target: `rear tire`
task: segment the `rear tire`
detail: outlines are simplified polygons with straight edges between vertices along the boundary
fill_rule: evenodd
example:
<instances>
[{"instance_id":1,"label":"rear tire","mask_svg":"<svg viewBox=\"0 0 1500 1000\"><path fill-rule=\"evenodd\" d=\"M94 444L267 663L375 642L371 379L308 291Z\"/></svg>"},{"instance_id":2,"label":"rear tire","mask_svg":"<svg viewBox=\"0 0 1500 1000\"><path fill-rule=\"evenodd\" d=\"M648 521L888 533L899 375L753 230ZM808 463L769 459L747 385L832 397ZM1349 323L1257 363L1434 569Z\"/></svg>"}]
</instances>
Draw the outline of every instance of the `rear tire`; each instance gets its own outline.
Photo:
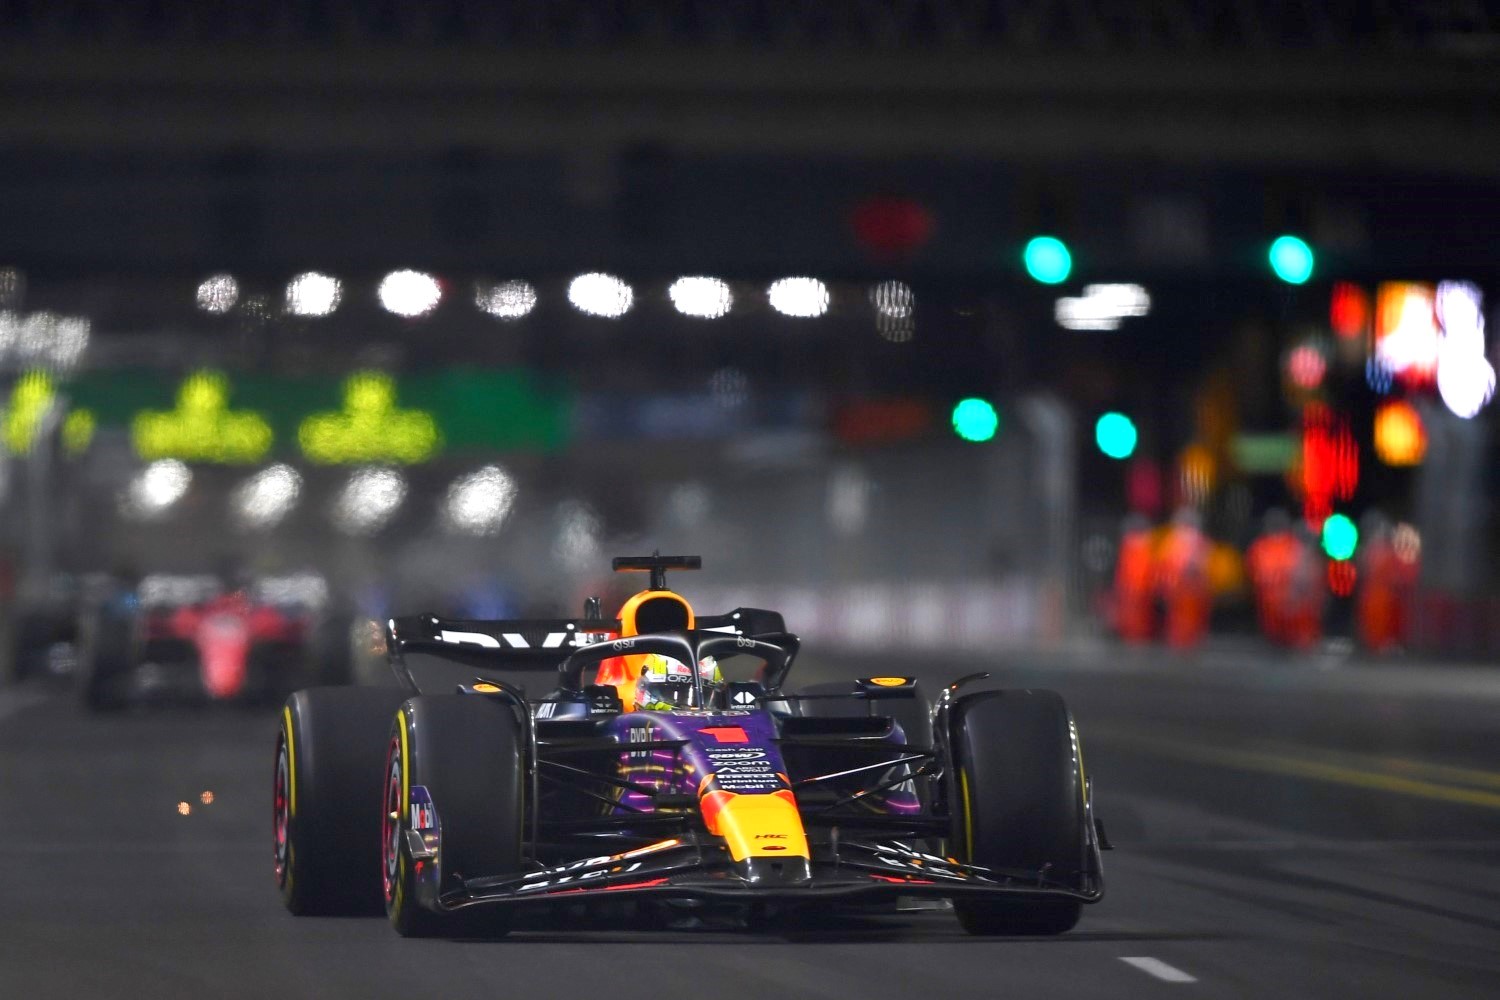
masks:
<instances>
[{"instance_id":1,"label":"rear tire","mask_svg":"<svg viewBox=\"0 0 1500 1000\"><path fill-rule=\"evenodd\" d=\"M101 610L96 613L86 627L80 630L82 634L79 646L80 672L79 680L84 704L90 710L100 712L119 711L127 706L125 680L130 671L132 646L130 621L120 615Z\"/></svg>"},{"instance_id":2,"label":"rear tire","mask_svg":"<svg viewBox=\"0 0 1500 1000\"><path fill-rule=\"evenodd\" d=\"M482 908L443 914L419 904L417 861L411 857L405 833L411 829L411 788L420 784L428 789L442 839L437 863L439 891L454 887L458 878L511 874L521 869L525 777L523 731L511 704L474 695L428 695L409 699L400 708L387 740L382 855L386 914L395 929L406 937L502 935L510 929L510 911Z\"/></svg>"},{"instance_id":3,"label":"rear tire","mask_svg":"<svg viewBox=\"0 0 1500 1000\"><path fill-rule=\"evenodd\" d=\"M381 912L380 838L380 776L389 721L406 694L399 688L310 688L290 695L285 705L277 739L273 791L273 825L276 881L285 906L295 915L373 915Z\"/></svg>"},{"instance_id":4,"label":"rear tire","mask_svg":"<svg viewBox=\"0 0 1500 1000\"><path fill-rule=\"evenodd\" d=\"M984 691L959 699L950 713L955 786L948 791L953 817L953 842L960 856L977 865L1035 871L1047 867L1052 878L1064 881L1077 878L1085 869L1088 845L1084 782L1070 714L1059 694L1045 690ZM1062 897L1022 897L980 900L955 898L955 912L965 931L975 935L1060 934L1074 928L1081 914L1081 900Z\"/></svg>"}]
</instances>

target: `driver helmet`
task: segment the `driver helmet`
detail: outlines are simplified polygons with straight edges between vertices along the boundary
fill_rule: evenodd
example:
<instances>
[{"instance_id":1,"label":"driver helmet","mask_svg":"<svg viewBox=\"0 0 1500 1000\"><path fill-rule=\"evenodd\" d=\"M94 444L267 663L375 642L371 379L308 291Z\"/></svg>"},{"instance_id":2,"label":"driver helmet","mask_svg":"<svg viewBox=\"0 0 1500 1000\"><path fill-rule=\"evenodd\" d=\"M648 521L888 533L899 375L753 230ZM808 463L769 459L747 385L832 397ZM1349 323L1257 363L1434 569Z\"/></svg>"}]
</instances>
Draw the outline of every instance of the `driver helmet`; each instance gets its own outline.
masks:
<instances>
[{"instance_id":1,"label":"driver helmet","mask_svg":"<svg viewBox=\"0 0 1500 1000\"><path fill-rule=\"evenodd\" d=\"M707 706L697 704L691 668L677 659L654 653L644 655L636 690L635 708L662 711L678 708L702 708ZM711 704L723 686L723 676L713 656L706 656L700 661L699 672L702 679L706 698Z\"/></svg>"}]
</instances>

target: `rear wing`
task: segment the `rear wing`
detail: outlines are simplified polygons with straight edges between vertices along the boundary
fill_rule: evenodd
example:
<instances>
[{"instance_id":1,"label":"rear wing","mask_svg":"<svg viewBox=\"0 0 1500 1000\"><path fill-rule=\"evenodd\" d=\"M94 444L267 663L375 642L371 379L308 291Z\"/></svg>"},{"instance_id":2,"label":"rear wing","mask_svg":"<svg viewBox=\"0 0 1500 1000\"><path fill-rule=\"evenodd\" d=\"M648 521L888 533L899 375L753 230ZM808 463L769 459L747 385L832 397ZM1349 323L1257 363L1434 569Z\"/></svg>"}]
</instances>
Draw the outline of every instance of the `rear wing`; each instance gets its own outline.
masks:
<instances>
[{"instance_id":1,"label":"rear wing","mask_svg":"<svg viewBox=\"0 0 1500 1000\"><path fill-rule=\"evenodd\" d=\"M387 619L384 628L388 658L396 675L412 688L417 688L403 660L406 652L430 654L483 670L554 671L572 652L596 642L619 638L620 620L581 618L496 620L450 619L424 614ZM697 629L750 638L785 634L783 617L777 612L751 608L740 608L725 614L696 618Z\"/></svg>"}]
</instances>

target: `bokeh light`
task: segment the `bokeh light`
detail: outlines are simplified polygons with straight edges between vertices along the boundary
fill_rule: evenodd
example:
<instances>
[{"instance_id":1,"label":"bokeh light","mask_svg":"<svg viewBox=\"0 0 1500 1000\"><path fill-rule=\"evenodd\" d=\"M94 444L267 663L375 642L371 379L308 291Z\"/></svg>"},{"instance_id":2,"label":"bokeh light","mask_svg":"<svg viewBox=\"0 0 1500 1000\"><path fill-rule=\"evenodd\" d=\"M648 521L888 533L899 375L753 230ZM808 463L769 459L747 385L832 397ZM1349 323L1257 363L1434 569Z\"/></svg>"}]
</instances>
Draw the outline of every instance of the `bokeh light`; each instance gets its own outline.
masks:
<instances>
[{"instance_id":1,"label":"bokeh light","mask_svg":"<svg viewBox=\"0 0 1500 1000\"><path fill-rule=\"evenodd\" d=\"M1310 279L1314 268L1314 255L1310 246L1300 238L1290 235L1283 235L1274 240L1269 249L1268 258L1272 269L1276 276L1285 282L1292 284L1302 284Z\"/></svg>"},{"instance_id":2,"label":"bokeh light","mask_svg":"<svg viewBox=\"0 0 1500 1000\"><path fill-rule=\"evenodd\" d=\"M1389 466L1405 467L1419 465L1425 456L1427 445L1426 433L1419 412L1408 400L1394 400L1379 405L1374 414L1373 441L1376 457Z\"/></svg>"},{"instance_id":3,"label":"bokeh light","mask_svg":"<svg viewBox=\"0 0 1500 1000\"><path fill-rule=\"evenodd\" d=\"M570 303L581 312L590 315L607 318L617 318L626 314L632 307L635 293L628 283L612 275L594 272L577 276L570 282L567 293Z\"/></svg>"},{"instance_id":4,"label":"bokeh light","mask_svg":"<svg viewBox=\"0 0 1500 1000\"><path fill-rule=\"evenodd\" d=\"M365 467L353 472L335 499L331 513L334 526L343 533L354 536L373 535L391 521L405 500L408 487L405 479L397 470L378 467Z\"/></svg>"},{"instance_id":5,"label":"bokeh light","mask_svg":"<svg viewBox=\"0 0 1500 1000\"><path fill-rule=\"evenodd\" d=\"M1463 419L1473 418L1494 397L1496 373L1486 356L1481 291L1470 282L1440 282L1436 289L1435 306L1442 332L1438 350L1436 381L1440 397L1451 412Z\"/></svg>"},{"instance_id":6,"label":"bokeh light","mask_svg":"<svg viewBox=\"0 0 1500 1000\"><path fill-rule=\"evenodd\" d=\"M1286 365L1288 376L1297 387L1306 390L1315 389L1322 384L1327 368L1327 362L1322 352L1314 345L1302 344L1288 353Z\"/></svg>"},{"instance_id":7,"label":"bokeh light","mask_svg":"<svg viewBox=\"0 0 1500 1000\"><path fill-rule=\"evenodd\" d=\"M1119 329L1123 318L1146 316L1151 309L1151 298L1144 286L1129 283L1089 284L1080 296L1058 298L1054 305L1054 319L1063 328L1078 331L1110 331Z\"/></svg>"},{"instance_id":8,"label":"bokeh light","mask_svg":"<svg viewBox=\"0 0 1500 1000\"><path fill-rule=\"evenodd\" d=\"M691 317L710 319L725 316L731 311L733 304L733 295L729 285L721 279L702 276L679 277L668 289L668 295L678 312Z\"/></svg>"},{"instance_id":9,"label":"bokeh light","mask_svg":"<svg viewBox=\"0 0 1500 1000\"><path fill-rule=\"evenodd\" d=\"M881 338L891 343L898 344L904 344L909 342L913 339L915 332L914 316L894 316L878 313L876 317L876 331Z\"/></svg>"},{"instance_id":10,"label":"bokeh light","mask_svg":"<svg viewBox=\"0 0 1500 1000\"><path fill-rule=\"evenodd\" d=\"M1336 282L1331 292L1329 318L1331 330L1340 338L1349 339L1364 335L1369 330L1372 308L1369 294L1362 286L1349 282Z\"/></svg>"},{"instance_id":11,"label":"bokeh light","mask_svg":"<svg viewBox=\"0 0 1500 1000\"><path fill-rule=\"evenodd\" d=\"M238 301L240 292L237 280L231 274L222 273L212 275L200 282L196 291L196 304L200 310L214 314L222 314L231 310Z\"/></svg>"},{"instance_id":12,"label":"bokeh light","mask_svg":"<svg viewBox=\"0 0 1500 1000\"><path fill-rule=\"evenodd\" d=\"M427 411L396 408L396 386L393 378L385 372L365 371L351 375L344 384L344 409L338 412L315 413L303 420L298 430L298 441L307 458L319 464L359 464L375 462L417 463L427 460L437 452L441 439L435 418Z\"/></svg>"},{"instance_id":13,"label":"bokeh light","mask_svg":"<svg viewBox=\"0 0 1500 1000\"><path fill-rule=\"evenodd\" d=\"M1377 356L1373 355L1366 359L1365 370L1366 383L1372 391L1379 395L1387 395L1394 387L1395 374L1384 361Z\"/></svg>"},{"instance_id":14,"label":"bokeh light","mask_svg":"<svg viewBox=\"0 0 1500 1000\"><path fill-rule=\"evenodd\" d=\"M122 515L133 520L149 521L162 519L187 493L194 477L186 463L175 459L164 459L151 463L130 482L120 499L119 509Z\"/></svg>"},{"instance_id":15,"label":"bokeh light","mask_svg":"<svg viewBox=\"0 0 1500 1000\"><path fill-rule=\"evenodd\" d=\"M501 467L491 464L456 479L448 489L444 506L445 521L450 530L460 534L475 536L487 536L497 534L513 507L517 490L513 477Z\"/></svg>"},{"instance_id":16,"label":"bokeh light","mask_svg":"<svg viewBox=\"0 0 1500 1000\"><path fill-rule=\"evenodd\" d=\"M1421 551L1421 539L1419 531L1411 523L1401 522L1392 530L1391 544L1397 559L1409 565L1415 564L1419 560Z\"/></svg>"},{"instance_id":17,"label":"bokeh light","mask_svg":"<svg viewBox=\"0 0 1500 1000\"><path fill-rule=\"evenodd\" d=\"M480 282L475 289L475 303L478 308L496 318L507 320L519 319L529 314L536 306L538 299L536 289L528 282L521 280L509 280L497 282Z\"/></svg>"},{"instance_id":18,"label":"bokeh light","mask_svg":"<svg viewBox=\"0 0 1500 1000\"><path fill-rule=\"evenodd\" d=\"M954 431L962 440L977 443L987 442L995 437L1000 423L998 412L990 402L977 398L967 398L958 402L952 410L951 420Z\"/></svg>"},{"instance_id":19,"label":"bokeh light","mask_svg":"<svg viewBox=\"0 0 1500 1000\"><path fill-rule=\"evenodd\" d=\"M425 315L436 309L442 299L442 286L433 275L413 270L399 270L387 274L380 283L377 294L383 308L392 313L409 318Z\"/></svg>"},{"instance_id":20,"label":"bokeh light","mask_svg":"<svg viewBox=\"0 0 1500 1000\"><path fill-rule=\"evenodd\" d=\"M1429 386L1435 378L1438 361L1441 332L1436 319L1435 289L1429 284L1412 282L1384 282L1377 289L1374 357L1405 385L1415 388Z\"/></svg>"},{"instance_id":21,"label":"bokeh light","mask_svg":"<svg viewBox=\"0 0 1500 1000\"><path fill-rule=\"evenodd\" d=\"M574 572L582 572L596 565L602 554L602 520L592 507L580 500L570 499L560 503L555 512L556 532L552 549L553 556L567 569Z\"/></svg>"},{"instance_id":22,"label":"bokeh light","mask_svg":"<svg viewBox=\"0 0 1500 1000\"><path fill-rule=\"evenodd\" d=\"M278 463L256 473L239 485L231 495L231 511L239 526L248 530L265 530L276 526L294 509L302 491L303 477L292 467L283 463Z\"/></svg>"},{"instance_id":23,"label":"bokeh light","mask_svg":"<svg viewBox=\"0 0 1500 1000\"><path fill-rule=\"evenodd\" d=\"M32 371L20 376L12 389L8 405L0 416L0 432L6 447L12 454L23 455L30 453L41 431L43 421L57 398L51 375L42 371Z\"/></svg>"},{"instance_id":24,"label":"bokeh light","mask_svg":"<svg viewBox=\"0 0 1500 1000\"><path fill-rule=\"evenodd\" d=\"M340 304L342 297L342 284L337 278L318 272L306 272L295 277L288 283L285 293L285 305L287 312L297 316L312 317L322 317L332 314Z\"/></svg>"},{"instance_id":25,"label":"bokeh light","mask_svg":"<svg viewBox=\"0 0 1500 1000\"><path fill-rule=\"evenodd\" d=\"M906 318L912 315L915 303L913 290L906 283L894 280L887 280L872 286L869 292L870 302L880 316L892 318Z\"/></svg>"},{"instance_id":26,"label":"bokeh light","mask_svg":"<svg viewBox=\"0 0 1500 1000\"><path fill-rule=\"evenodd\" d=\"M1072 269L1072 258L1068 247L1060 240L1051 236L1037 236L1028 242L1023 253L1023 259L1027 272L1034 280L1046 284L1059 284L1068 278Z\"/></svg>"},{"instance_id":27,"label":"bokeh light","mask_svg":"<svg viewBox=\"0 0 1500 1000\"><path fill-rule=\"evenodd\" d=\"M176 409L169 411L143 410L135 415L131 425L132 441L138 455L144 459L171 458L226 464L257 462L266 456L273 444L274 432L263 414L249 410L229 410L228 405L230 390L228 379L219 371L199 371L188 376L179 387Z\"/></svg>"},{"instance_id":28,"label":"bokeh light","mask_svg":"<svg viewBox=\"0 0 1500 1000\"><path fill-rule=\"evenodd\" d=\"M1333 560L1346 560L1352 558L1357 547L1359 539L1358 529L1352 519L1341 513L1335 513L1324 520L1321 532L1321 544L1326 554Z\"/></svg>"},{"instance_id":29,"label":"bokeh light","mask_svg":"<svg viewBox=\"0 0 1500 1000\"><path fill-rule=\"evenodd\" d=\"M1135 451L1138 440L1138 431L1133 421L1124 414L1117 412L1109 412L1099 416L1095 426L1095 441L1101 452L1112 459L1121 460L1129 458Z\"/></svg>"},{"instance_id":30,"label":"bokeh light","mask_svg":"<svg viewBox=\"0 0 1500 1000\"><path fill-rule=\"evenodd\" d=\"M48 311L26 314L0 310L0 365L22 368L32 367L54 371L66 371L76 367L91 342L92 322L85 317L64 315Z\"/></svg>"},{"instance_id":31,"label":"bokeh light","mask_svg":"<svg viewBox=\"0 0 1500 1000\"><path fill-rule=\"evenodd\" d=\"M830 303L830 294L826 285L818 279L810 277L790 277L777 280L768 287L768 299L773 309L786 316L800 318L813 318L827 313Z\"/></svg>"}]
</instances>

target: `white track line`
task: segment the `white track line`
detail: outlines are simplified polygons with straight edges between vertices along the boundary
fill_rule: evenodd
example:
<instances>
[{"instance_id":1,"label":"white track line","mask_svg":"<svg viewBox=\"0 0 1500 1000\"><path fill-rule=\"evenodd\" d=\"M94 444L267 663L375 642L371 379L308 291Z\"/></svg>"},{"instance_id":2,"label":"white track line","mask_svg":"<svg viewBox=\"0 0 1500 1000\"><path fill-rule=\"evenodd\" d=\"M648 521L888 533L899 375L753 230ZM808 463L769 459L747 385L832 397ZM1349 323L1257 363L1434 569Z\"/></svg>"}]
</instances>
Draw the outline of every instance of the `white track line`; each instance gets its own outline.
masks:
<instances>
[{"instance_id":1,"label":"white track line","mask_svg":"<svg viewBox=\"0 0 1500 1000\"><path fill-rule=\"evenodd\" d=\"M1154 977L1167 982L1180 983L1189 983L1197 981L1195 977L1160 960L1152 957L1121 957L1120 960Z\"/></svg>"}]
</instances>

